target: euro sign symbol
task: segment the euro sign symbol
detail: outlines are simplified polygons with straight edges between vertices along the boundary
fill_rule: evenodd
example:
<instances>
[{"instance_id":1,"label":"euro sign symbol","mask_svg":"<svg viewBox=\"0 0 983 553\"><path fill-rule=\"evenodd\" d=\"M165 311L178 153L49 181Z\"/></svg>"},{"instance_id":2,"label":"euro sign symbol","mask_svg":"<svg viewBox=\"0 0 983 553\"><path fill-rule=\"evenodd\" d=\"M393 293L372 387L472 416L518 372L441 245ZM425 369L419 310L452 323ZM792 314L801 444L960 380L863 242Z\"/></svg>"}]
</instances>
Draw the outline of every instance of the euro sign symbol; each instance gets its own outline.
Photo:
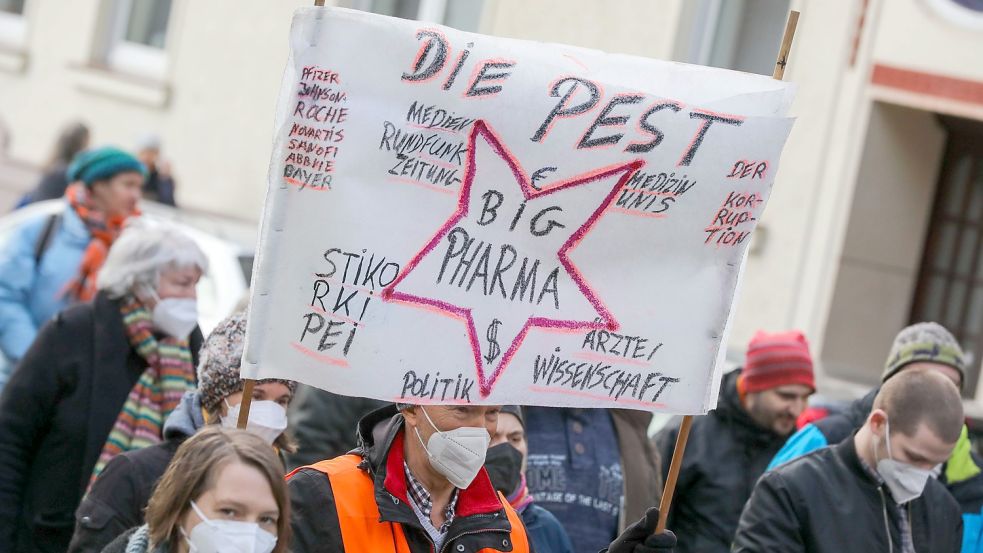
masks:
<instances>
[{"instance_id":1,"label":"euro sign symbol","mask_svg":"<svg viewBox=\"0 0 983 553\"><path fill-rule=\"evenodd\" d=\"M488 353L483 357L489 365L501 354L501 350L497 340L498 327L503 323L497 319L493 319L487 330L486 335L488 342Z\"/></svg>"}]
</instances>

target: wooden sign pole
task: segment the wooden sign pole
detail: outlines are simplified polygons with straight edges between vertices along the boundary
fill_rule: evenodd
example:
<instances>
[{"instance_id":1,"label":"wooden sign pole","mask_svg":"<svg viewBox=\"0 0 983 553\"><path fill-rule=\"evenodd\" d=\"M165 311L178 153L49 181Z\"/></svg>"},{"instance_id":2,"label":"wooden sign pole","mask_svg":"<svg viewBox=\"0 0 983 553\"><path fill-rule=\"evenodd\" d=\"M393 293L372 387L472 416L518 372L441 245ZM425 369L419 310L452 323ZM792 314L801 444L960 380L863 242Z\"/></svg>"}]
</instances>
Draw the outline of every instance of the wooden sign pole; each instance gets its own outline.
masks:
<instances>
[{"instance_id":1,"label":"wooden sign pole","mask_svg":"<svg viewBox=\"0 0 983 553\"><path fill-rule=\"evenodd\" d=\"M684 453L693 419L693 415L686 415L683 418L679 431L670 465L670 469L667 478L659 507L659 517L655 532L657 534L665 532L667 519L676 485Z\"/></svg>"},{"instance_id":2,"label":"wooden sign pole","mask_svg":"<svg viewBox=\"0 0 983 553\"><path fill-rule=\"evenodd\" d=\"M240 405L240 410L237 422L237 429L245 429L247 425L255 381L252 379L243 379L244 383L242 399ZM323 7L326 0L314 0L315 7Z\"/></svg>"},{"instance_id":3,"label":"wooden sign pole","mask_svg":"<svg viewBox=\"0 0 983 553\"><path fill-rule=\"evenodd\" d=\"M237 429L245 429L247 425L253 392L256 380L252 379L243 379L244 385L242 392L239 415L237 421Z\"/></svg>"},{"instance_id":4,"label":"wooden sign pole","mask_svg":"<svg viewBox=\"0 0 983 553\"><path fill-rule=\"evenodd\" d=\"M670 509L693 419L693 415L687 415L683 418L676 442L659 508L659 518L655 533L657 534L665 531L668 514ZM788 57L799 16L799 11L791 11L789 15L772 77L782 81L787 63Z\"/></svg>"},{"instance_id":5,"label":"wooden sign pole","mask_svg":"<svg viewBox=\"0 0 983 553\"><path fill-rule=\"evenodd\" d=\"M788 56L790 51L800 12L792 10L789 15L773 73L773 78L777 80L783 80L785 69L787 65Z\"/></svg>"}]
</instances>

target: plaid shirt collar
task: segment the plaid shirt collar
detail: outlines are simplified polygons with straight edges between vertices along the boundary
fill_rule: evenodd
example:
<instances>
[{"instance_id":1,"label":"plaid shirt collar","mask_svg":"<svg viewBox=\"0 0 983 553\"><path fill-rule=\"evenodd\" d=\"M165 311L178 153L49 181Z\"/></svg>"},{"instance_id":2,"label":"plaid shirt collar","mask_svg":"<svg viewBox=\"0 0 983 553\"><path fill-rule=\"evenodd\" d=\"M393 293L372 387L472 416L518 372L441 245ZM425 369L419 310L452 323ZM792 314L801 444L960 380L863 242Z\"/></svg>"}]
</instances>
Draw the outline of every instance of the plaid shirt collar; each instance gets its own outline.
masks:
<instances>
[{"instance_id":1,"label":"plaid shirt collar","mask_svg":"<svg viewBox=\"0 0 983 553\"><path fill-rule=\"evenodd\" d=\"M404 470L408 486L407 487L409 498L423 514L428 519L430 519L433 507L431 495L426 489L414 476L410 470L408 465L404 460ZM456 504L459 496L458 489L454 488L450 499L444 513L445 517L445 521L438 530L441 534L446 533L455 516Z\"/></svg>"}]
</instances>

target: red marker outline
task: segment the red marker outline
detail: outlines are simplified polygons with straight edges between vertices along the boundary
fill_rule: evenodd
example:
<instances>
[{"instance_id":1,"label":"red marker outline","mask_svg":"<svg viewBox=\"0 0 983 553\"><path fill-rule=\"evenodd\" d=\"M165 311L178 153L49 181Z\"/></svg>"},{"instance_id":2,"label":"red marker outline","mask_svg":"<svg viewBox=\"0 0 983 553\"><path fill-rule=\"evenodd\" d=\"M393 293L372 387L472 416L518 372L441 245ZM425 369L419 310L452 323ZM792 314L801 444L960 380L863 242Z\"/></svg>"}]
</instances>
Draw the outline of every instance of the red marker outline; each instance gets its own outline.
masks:
<instances>
[{"instance_id":1,"label":"red marker outline","mask_svg":"<svg viewBox=\"0 0 983 553\"><path fill-rule=\"evenodd\" d=\"M465 323L478 377L479 391L482 398L488 397L494 385L514 356L532 326L548 329L582 331L599 329L616 330L621 326L568 257L569 251L578 245L601 216L633 174L646 164L640 159L606 166L559 182L547 188L537 190L531 184L528 174L485 121L479 120L472 125L468 140L468 150L465 166L465 177L460 190L457 210L441 227L430 240L410 261L394 282L382 290L382 297L386 301L410 304L460 320ZM471 310L439 299L424 297L397 291L396 288L440 242L458 222L468 215L470 206L470 193L475 173L475 144L480 135L496 154L507 163L527 201L565 189L591 182L620 173L624 173L612 186L610 190L584 223L571 235L558 251L559 261L598 314L598 320L580 321L535 317L529 318L490 375L485 374L476 330Z\"/></svg>"}]
</instances>

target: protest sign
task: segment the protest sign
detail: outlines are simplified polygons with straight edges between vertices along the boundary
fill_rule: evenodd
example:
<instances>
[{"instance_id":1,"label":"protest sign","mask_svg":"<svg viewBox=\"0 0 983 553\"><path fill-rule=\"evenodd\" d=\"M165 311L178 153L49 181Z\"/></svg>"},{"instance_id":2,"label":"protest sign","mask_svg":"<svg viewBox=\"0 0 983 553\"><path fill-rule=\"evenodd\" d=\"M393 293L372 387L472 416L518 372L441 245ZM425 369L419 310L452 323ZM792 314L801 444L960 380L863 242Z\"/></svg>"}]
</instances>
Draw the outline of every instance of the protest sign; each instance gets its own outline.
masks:
<instances>
[{"instance_id":1,"label":"protest sign","mask_svg":"<svg viewBox=\"0 0 983 553\"><path fill-rule=\"evenodd\" d=\"M338 393L414 403L526 404L632 408L679 413L703 413L715 404L727 327L750 236L766 204L791 122L785 115L792 96L790 85L767 77L540 43L490 37L349 10L312 8L297 10L291 32L291 51L281 91L242 371L243 378L291 378Z\"/></svg>"}]
</instances>

